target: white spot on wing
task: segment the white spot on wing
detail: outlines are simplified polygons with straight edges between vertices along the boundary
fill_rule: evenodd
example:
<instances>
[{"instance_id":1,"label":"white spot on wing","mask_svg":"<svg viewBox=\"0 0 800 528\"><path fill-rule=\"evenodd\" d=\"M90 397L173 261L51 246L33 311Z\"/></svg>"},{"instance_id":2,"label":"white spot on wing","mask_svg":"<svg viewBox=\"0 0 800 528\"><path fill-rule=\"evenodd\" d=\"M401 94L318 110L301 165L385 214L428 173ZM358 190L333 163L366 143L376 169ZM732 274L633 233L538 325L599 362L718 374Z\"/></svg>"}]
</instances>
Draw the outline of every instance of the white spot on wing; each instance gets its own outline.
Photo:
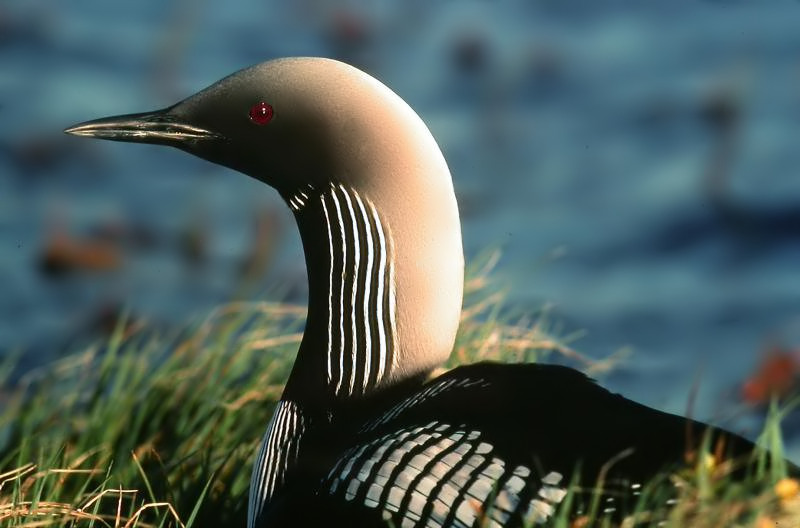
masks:
<instances>
[{"instance_id":1,"label":"white spot on wing","mask_svg":"<svg viewBox=\"0 0 800 528\"><path fill-rule=\"evenodd\" d=\"M567 492L566 489L560 488L550 487L546 486L539 489L538 496L552 503L560 503L566 495Z\"/></svg>"},{"instance_id":2,"label":"white spot on wing","mask_svg":"<svg viewBox=\"0 0 800 528\"><path fill-rule=\"evenodd\" d=\"M552 505L541 500L534 499L530 501L525 517L529 522L538 523L544 523L553 515L554 509Z\"/></svg>"},{"instance_id":3,"label":"white spot on wing","mask_svg":"<svg viewBox=\"0 0 800 528\"><path fill-rule=\"evenodd\" d=\"M551 471L541 479L543 484L552 485L556 485L560 483L563 477L560 473Z\"/></svg>"}]
</instances>

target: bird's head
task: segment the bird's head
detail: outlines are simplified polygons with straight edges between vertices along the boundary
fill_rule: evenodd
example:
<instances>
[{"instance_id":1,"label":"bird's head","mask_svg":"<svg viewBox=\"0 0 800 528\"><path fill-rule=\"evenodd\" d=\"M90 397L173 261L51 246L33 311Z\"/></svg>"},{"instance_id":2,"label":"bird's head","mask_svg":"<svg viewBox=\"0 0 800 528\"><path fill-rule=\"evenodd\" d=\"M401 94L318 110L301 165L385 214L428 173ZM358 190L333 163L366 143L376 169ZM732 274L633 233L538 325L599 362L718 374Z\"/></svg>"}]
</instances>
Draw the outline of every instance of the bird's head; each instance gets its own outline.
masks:
<instances>
[{"instance_id":1,"label":"bird's head","mask_svg":"<svg viewBox=\"0 0 800 528\"><path fill-rule=\"evenodd\" d=\"M162 110L96 119L67 128L67 133L117 141L148 143L173 146L210 161L245 173L274 187L284 196L289 196L298 189L334 181L355 186L356 180L376 169L367 166L382 149L395 150L399 147L391 143L408 141L396 131L407 129L407 122L417 117L401 99L379 82L357 69L337 61L319 58L290 58L269 61L239 71L176 104Z\"/></svg>"},{"instance_id":2,"label":"bird's head","mask_svg":"<svg viewBox=\"0 0 800 528\"><path fill-rule=\"evenodd\" d=\"M168 145L246 174L274 187L294 210L309 265L310 305L319 313L330 313L335 292L343 304L345 288L335 285L333 277L362 281L347 295L355 303L357 292L368 292L364 304L395 322L400 367L387 376L415 375L431 369L450 355L459 319L463 281L463 260L458 212L449 169L433 136L418 115L397 94L369 75L345 63L323 58L291 58L269 61L237 72L172 106L158 111L97 119L67 128L66 133L110 140ZM325 328L314 334L330 340L327 315L313 318L309 309L309 326L320 320ZM378 302L374 292L386 292L386 306Z\"/></svg>"}]
</instances>

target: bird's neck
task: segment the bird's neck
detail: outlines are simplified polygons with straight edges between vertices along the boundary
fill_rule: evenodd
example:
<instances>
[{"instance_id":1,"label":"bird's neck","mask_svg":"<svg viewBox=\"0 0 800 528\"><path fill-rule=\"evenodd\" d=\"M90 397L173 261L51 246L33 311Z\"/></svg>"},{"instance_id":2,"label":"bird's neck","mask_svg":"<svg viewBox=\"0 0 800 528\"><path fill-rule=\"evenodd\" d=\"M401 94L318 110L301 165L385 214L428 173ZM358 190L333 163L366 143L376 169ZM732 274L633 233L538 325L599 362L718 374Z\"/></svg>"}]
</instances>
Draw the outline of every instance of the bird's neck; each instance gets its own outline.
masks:
<instances>
[{"instance_id":1,"label":"bird's neck","mask_svg":"<svg viewBox=\"0 0 800 528\"><path fill-rule=\"evenodd\" d=\"M386 196L343 184L331 183L320 189L308 187L286 198L296 216L304 248L309 284L309 309L305 332L284 396L304 407L327 409L340 402L353 400L375 391L399 386L422 377L449 357L457 329L462 297L463 261L457 211L450 184L450 195L439 201L439 214L426 215L425 199L415 215L387 203ZM447 221L437 226L442 208Z\"/></svg>"}]
</instances>

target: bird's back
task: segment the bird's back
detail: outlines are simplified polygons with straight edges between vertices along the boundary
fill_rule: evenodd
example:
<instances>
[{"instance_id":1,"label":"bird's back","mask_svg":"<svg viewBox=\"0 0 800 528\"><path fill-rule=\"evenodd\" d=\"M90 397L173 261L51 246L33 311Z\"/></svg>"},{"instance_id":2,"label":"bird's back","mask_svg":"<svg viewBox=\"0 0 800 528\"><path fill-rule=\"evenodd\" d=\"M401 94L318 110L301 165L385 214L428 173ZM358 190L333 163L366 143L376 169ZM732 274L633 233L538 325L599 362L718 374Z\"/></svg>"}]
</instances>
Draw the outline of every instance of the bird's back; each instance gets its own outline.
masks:
<instances>
[{"instance_id":1,"label":"bird's back","mask_svg":"<svg viewBox=\"0 0 800 528\"><path fill-rule=\"evenodd\" d=\"M662 471L682 463L706 442L744 472L755 445L736 435L710 428L705 424L648 408L605 390L576 370L553 365L480 363L455 369L394 401L377 414L340 412L329 426L319 428L308 440L298 473L271 505L264 526L289 526L315 522L362 526L403 526L464 527L478 525L518 526L550 520L566 497L567 488L579 486L586 491L573 493L572 512L587 508L597 488L602 486L601 509L612 516L631 511L646 484Z\"/></svg>"}]
</instances>

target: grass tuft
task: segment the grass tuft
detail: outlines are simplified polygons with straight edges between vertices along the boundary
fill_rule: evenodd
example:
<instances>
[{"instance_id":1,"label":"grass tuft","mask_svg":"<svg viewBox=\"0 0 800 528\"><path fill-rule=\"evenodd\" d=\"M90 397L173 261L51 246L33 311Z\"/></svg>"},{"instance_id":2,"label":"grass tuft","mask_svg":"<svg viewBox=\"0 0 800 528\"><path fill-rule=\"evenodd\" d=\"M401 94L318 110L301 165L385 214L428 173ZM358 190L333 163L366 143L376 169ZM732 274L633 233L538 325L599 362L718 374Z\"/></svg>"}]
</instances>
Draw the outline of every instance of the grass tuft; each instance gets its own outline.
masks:
<instances>
[{"instance_id":1,"label":"grass tuft","mask_svg":"<svg viewBox=\"0 0 800 528\"><path fill-rule=\"evenodd\" d=\"M246 526L247 491L253 456L289 373L301 337L306 312L304 307L270 303L230 303L219 308L199 324L171 335L149 331L147 325L129 325L123 320L106 343L79 351L27 375L6 392L0 417L0 527L191 527ZM800 487L796 481L783 478L785 470L764 459L761 473L750 482L738 483L725 478L731 468L702 461L680 473L665 475L644 487L640 504L622 526L648 525L658 519L666 526L800 526ZM468 275L465 306L456 345L448 366L488 359L510 361L538 361L557 353L590 374L609 370L618 356L602 361L590 360L569 346L570 337L555 338L546 312L511 322L503 306L503 294L488 284L496 253L487 253ZM779 423L787 409L773 406L762 439L778 459L783 457ZM574 518L561 512L552 524L565 528L608 525L595 508L587 516ZM8 388L15 358L0 365L0 383ZM676 503L665 507L665 489L680 491Z\"/></svg>"}]
</instances>

